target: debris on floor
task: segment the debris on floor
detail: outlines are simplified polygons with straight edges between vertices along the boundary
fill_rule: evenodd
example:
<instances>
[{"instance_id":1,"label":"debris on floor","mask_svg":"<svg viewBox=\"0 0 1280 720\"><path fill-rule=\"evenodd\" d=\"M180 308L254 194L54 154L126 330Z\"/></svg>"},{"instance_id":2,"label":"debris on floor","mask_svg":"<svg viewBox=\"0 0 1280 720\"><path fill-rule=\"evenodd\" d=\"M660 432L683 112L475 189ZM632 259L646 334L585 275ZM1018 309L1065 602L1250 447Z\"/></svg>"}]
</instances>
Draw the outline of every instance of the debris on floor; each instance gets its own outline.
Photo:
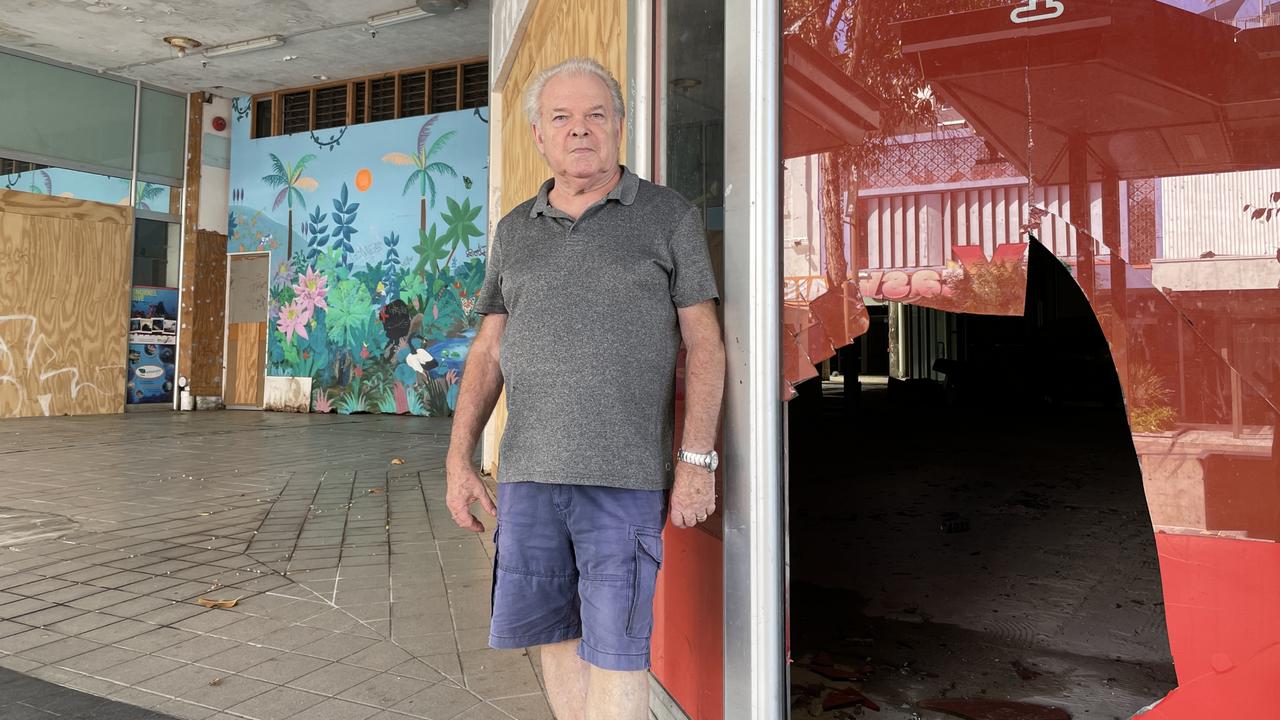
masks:
<instances>
[{"instance_id":1,"label":"debris on floor","mask_svg":"<svg viewBox=\"0 0 1280 720\"><path fill-rule=\"evenodd\" d=\"M967 720L1071 720L1070 714L1059 708L1030 703L996 700L968 699L935 699L918 702L919 707L946 713Z\"/></svg>"}]
</instances>

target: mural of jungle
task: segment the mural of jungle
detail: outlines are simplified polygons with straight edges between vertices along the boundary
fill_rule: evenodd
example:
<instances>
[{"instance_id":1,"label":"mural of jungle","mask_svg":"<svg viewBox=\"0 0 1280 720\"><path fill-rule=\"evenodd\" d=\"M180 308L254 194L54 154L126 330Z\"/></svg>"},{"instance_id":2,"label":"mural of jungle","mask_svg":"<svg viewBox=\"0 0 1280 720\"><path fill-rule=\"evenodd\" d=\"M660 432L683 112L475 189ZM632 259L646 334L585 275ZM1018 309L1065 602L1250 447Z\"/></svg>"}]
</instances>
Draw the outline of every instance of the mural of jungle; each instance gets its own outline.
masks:
<instances>
[{"instance_id":1,"label":"mural of jungle","mask_svg":"<svg viewBox=\"0 0 1280 720\"><path fill-rule=\"evenodd\" d=\"M313 377L312 412L450 415L455 405L464 361L481 318L473 309L484 276L487 239L488 134L487 109L461 111L261 139L249 139L248 99L236 100L232 134L228 252L270 251L271 259L267 375Z\"/></svg>"}]
</instances>

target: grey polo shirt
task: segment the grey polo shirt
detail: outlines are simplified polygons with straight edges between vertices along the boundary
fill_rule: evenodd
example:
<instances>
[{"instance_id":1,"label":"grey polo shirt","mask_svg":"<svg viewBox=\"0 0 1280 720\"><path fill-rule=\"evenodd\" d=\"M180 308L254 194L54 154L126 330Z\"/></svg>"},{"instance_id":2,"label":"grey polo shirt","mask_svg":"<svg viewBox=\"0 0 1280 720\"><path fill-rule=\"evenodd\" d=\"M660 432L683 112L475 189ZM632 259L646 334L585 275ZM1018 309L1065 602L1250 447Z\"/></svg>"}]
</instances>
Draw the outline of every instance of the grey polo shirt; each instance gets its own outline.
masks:
<instances>
[{"instance_id":1,"label":"grey polo shirt","mask_svg":"<svg viewBox=\"0 0 1280 720\"><path fill-rule=\"evenodd\" d=\"M483 314L508 314L499 352L507 392L508 418L501 446L500 481L590 485L656 490L670 487L672 477L673 405L676 355L681 342L676 309L719 298L699 210L671 189L648 183L625 168L620 182L608 196L585 211L576 223L547 200L555 179L547 181L538 194L509 213L498 224L490 243L486 276L476 310Z\"/></svg>"}]
</instances>

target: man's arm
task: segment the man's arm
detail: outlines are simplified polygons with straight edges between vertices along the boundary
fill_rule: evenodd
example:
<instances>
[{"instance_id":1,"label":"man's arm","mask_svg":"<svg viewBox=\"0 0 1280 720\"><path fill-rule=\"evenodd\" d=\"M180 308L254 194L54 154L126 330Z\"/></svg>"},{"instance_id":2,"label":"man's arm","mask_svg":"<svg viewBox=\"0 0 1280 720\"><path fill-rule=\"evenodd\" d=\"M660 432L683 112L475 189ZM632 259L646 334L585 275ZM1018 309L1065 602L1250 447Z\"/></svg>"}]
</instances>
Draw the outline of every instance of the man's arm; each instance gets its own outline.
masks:
<instances>
[{"instance_id":1,"label":"man's arm","mask_svg":"<svg viewBox=\"0 0 1280 720\"><path fill-rule=\"evenodd\" d=\"M446 503L455 522L462 528L480 532L484 530L483 524L469 512L471 504L478 501L485 511L496 516L496 509L473 465L472 458L480 437L501 393L503 378L499 362L500 343L507 319L506 314L490 314L485 317L469 351L465 365L455 411L446 465L447 481Z\"/></svg>"},{"instance_id":2,"label":"man's arm","mask_svg":"<svg viewBox=\"0 0 1280 720\"><path fill-rule=\"evenodd\" d=\"M678 309L680 329L686 349L684 418L681 447L694 452L705 453L714 449L718 431L725 374L725 353L720 325L713 300ZM677 463L670 507L672 522L680 528L692 527L712 514L716 506L714 473L685 463Z\"/></svg>"}]
</instances>

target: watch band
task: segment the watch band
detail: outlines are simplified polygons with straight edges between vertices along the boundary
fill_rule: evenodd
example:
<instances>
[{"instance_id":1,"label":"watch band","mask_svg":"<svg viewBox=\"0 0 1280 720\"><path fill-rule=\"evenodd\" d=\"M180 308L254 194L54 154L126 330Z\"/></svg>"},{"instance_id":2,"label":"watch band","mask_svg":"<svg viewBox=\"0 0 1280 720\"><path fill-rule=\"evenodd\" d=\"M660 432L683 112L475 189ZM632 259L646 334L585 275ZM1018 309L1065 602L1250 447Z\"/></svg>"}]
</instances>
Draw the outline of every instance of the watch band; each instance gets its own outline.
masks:
<instances>
[{"instance_id":1,"label":"watch band","mask_svg":"<svg viewBox=\"0 0 1280 720\"><path fill-rule=\"evenodd\" d=\"M677 458L679 461L709 470L713 470L715 463L715 455L714 451L707 453L695 453L682 448L678 451Z\"/></svg>"}]
</instances>

